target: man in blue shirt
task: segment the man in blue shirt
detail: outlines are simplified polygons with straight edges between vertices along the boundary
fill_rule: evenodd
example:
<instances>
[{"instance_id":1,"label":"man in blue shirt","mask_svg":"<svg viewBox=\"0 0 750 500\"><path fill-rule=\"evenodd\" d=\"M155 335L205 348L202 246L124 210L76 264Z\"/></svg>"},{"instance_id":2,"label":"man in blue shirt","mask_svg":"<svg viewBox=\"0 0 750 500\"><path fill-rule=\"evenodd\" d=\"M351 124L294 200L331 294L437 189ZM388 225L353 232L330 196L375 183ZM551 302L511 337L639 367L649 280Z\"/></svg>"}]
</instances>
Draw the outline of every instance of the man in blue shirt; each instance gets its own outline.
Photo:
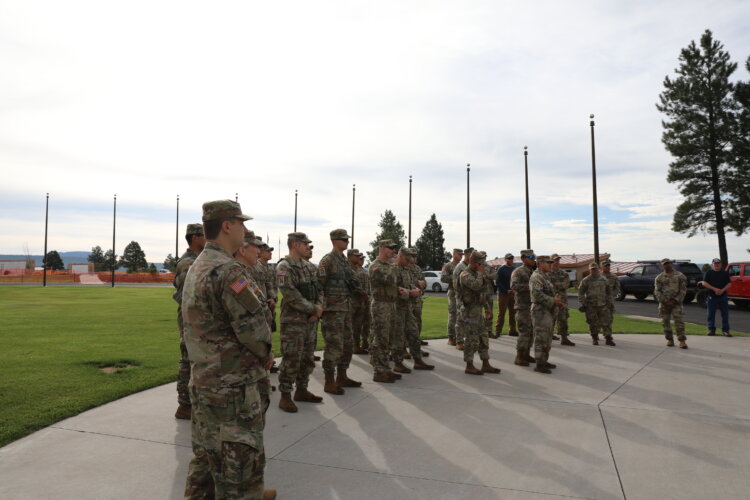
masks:
<instances>
[{"instance_id":1,"label":"man in blue shirt","mask_svg":"<svg viewBox=\"0 0 750 500\"><path fill-rule=\"evenodd\" d=\"M498 314L495 327L495 333L496 337L501 335L504 324L506 311L508 312L509 318L509 336L518 336L515 317L514 300L513 292L510 289L510 283L511 275L514 269L514 257L512 253L505 254L505 264L498 268L496 281L498 294Z\"/></svg>"},{"instance_id":2,"label":"man in blue shirt","mask_svg":"<svg viewBox=\"0 0 750 500\"><path fill-rule=\"evenodd\" d=\"M715 314L717 309L721 312L722 322L722 334L726 337L733 337L729 332L729 316L727 291L730 286L730 279L729 274L722 266L721 259L715 258L712 261L712 268L705 272L703 280L698 283L707 289L707 323L708 331L707 335L714 336L716 331L715 318Z\"/></svg>"}]
</instances>

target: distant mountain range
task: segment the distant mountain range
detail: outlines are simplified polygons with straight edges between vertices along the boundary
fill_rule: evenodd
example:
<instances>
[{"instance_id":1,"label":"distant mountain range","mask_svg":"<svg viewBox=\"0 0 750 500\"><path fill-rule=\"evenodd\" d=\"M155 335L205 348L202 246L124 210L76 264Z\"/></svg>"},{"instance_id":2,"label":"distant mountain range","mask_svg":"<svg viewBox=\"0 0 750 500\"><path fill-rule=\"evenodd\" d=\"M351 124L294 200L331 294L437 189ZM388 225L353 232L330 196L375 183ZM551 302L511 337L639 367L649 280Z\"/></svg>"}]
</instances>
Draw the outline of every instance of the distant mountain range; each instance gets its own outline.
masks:
<instances>
[{"instance_id":1,"label":"distant mountain range","mask_svg":"<svg viewBox=\"0 0 750 500\"><path fill-rule=\"evenodd\" d=\"M58 252L60 255L67 270L67 268L69 263L88 263L87 259L90 252L82 251L74 251L70 252ZM9 254L0 254L0 260L25 260L27 256L18 254L17 255ZM43 255L29 255L30 258L34 259L36 268L42 266ZM158 271L164 267L162 263L155 263L154 264ZM125 271L125 268L119 268L118 271Z\"/></svg>"}]
</instances>

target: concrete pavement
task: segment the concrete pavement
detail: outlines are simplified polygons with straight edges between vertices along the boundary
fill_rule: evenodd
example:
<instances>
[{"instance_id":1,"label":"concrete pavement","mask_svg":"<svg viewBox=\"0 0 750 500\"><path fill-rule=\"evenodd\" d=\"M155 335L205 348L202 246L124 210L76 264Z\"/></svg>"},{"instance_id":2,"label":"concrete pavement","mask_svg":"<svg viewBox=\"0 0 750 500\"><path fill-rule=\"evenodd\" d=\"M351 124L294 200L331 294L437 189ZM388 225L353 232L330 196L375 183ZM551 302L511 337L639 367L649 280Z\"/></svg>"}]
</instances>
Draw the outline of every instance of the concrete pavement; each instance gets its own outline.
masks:
<instances>
[{"instance_id":1,"label":"concrete pavement","mask_svg":"<svg viewBox=\"0 0 750 500\"><path fill-rule=\"evenodd\" d=\"M317 366L310 390L324 396L324 404L301 404L297 415L280 412L277 393L273 395L266 432L266 486L279 490L279 499L538 499L542 498L655 499L747 498L750 424L750 338L688 337L689 350L665 347L663 337L648 335L617 335L617 347L591 346L587 336L575 334L576 348L554 346L550 361L559 364L551 377L512 364L515 337L491 340L492 361L504 371L499 375L465 376L460 353L441 340L430 340L430 361L438 366L434 372L414 372L395 384L373 384L367 357L356 356L349 376L365 382L363 389L348 389L342 397L322 393L322 370ZM118 400L56 424L0 449L0 499L181 499L190 456L190 422L174 421L175 386L170 384Z\"/></svg>"}]
</instances>

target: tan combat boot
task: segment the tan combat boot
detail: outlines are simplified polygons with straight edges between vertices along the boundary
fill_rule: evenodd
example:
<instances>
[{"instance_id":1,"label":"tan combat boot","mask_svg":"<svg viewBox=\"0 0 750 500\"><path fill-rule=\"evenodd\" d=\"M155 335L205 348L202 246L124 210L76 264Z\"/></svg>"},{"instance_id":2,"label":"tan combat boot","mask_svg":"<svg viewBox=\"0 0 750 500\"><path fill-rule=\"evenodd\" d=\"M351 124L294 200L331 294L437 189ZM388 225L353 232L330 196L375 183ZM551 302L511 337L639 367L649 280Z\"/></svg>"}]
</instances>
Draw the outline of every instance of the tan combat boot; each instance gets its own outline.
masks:
<instances>
[{"instance_id":1,"label":"tan combat boot","mask_svg":"<svg viewBox=\"0 0 750 500\"><path fill-rule=\"evenodd\" d=\"M502 371L498 368L491 366L489 360L483 360L481 371L484 373L488 373L497 374L501 372Z\"/></svg>"},{"instance_id":2,"label":"tan combat boot","mask_svg":"<svg viewBox=\"0 0 750 500\"><path fill-rule=\"evenodd\" d=\"M175 418L180 419L191 420L191 405L179 404L177 411L176 409Z\"/></svg>"},{"instance_id":3,"label":"tan combat boot","mask_svg":"<svg viewBox=\"0 0 750 500\"><path fill-rule=\"evenodd\" d=\"M530 354L530 348L526 348L523 353L527 362L531 364L532 364L536 363L536 359L532 356Z\"/></svg>"},{"instance_id":4,"label":"tan combat boot","mask_svg":"<svg viewBox=\"0 0 750 500\"><path fill-rule=\"evenodd\" d=\"M562 335L561 345L568 346L576 346L574 345L576 344L569 340L569 336L566 334L562 334Z\"/></svg>"},{"instance_id":5,"label":"tan combat boot","mask_svg":"<svg viewBox=\"0 0 750 500\"><path fill-rule=\"evenodd\" d=\"M598 334L596 335L592 335L592 345L599 345L599 339Z\"/></svg>"},{"instance_id":6,"label":"tan combat boot","mask_svg":"<svg viewBox=\"0 0 750 500\"><path fill-rule=\"evenodd\" d=\"M277 494L276 490L272 489L268 490L264 490L263 497L262 495L262 500L274 500L277 498Z\"/></svg>"},{"instance_id":7,"label":"tan combat boot","mask_svg":"<svg viewBox=\"0 0 750 500\"><path fill-rule=\"evenodd\" d=\"M523 349L519 349L518 348L514 364L521 366L529 366L529 362L528 362L523 354L524 350Z\"/></svg>"},{"instance_id":8,"label":"tan combat boot","mask_svg":"<svg viewBox=\"0 0 750 500\"><path fill-rule=\"evenodd\" d=\"M456 349L460 351L463 351L464 349L464 343L462 342L457 342L456 345Z\"/></svg>"},{"instance_id":9,"label":"tan combat boot","mask_svg":"<svg viewBox=\"0 0 750 500\"><path fill-rule=\"evenodd\" d=\"M403 358L406 359L411 359L411 356L409 352L405 349L403 354Z\"/></svg>"},{"instance_id":10,"label":"tan combat boot","mask_svg":"<svg viewBox=\"0 0 750 500\"><path fill-rule=\"evenodd\" d=\"M466 374L477 375L483 375L484 373L480 370L475 367L472 362L467 362L465 372Z\"/></svg>"},{"instance_id":11,"label":"tan combat boot","mask_svg":"<svg viewBox=\"0 0 750 500\"><path fill-rule=\"evenodd\" d=\"M687 349L688 347L686 343L686 341L682 340L680 341L679 342L679 347L682 349Z\"/></svg>"},{"instance_id":12,"label":"tan combat boot","mask_svg":"<svg viewBox=\"0 0 750 500\"><path fill-rule=\"evenodd\" d=\"M344 394L344 389L339 386L334 380L334 372L325 372L325 378L324 391L331 394L340 395Z\"/></svg>"},{"instance_id":13,"label":"tan combat boot","mask_svg":"<svg viewBox=\"0 0 750 500\"><path fill-rule=\"evenodd\" d=\"M412 370L407 367L401 362L397 363L395 363L393 371L399 373L409 374Z\"/></svg>"},{"instance_id":14,"label":"tan combat boot","mask_svg":"<svg viewBox=\"0 0 750 500\"><path fill-rule=\"evenodd\" d=\"M612 337L611 336L606 338L606 345L611 346L616 346L616 345Z\"/></svg>"},{"instance_id":15,"label":"tan combat boot","mask_svg":"<svg viewBox=\"0 0 750 500\"><path fill-rule=\"evenodd\" d=\"M433 365L428 364L423 361L422 358L416 358L414 361L413 369L416 370L432 370L436 367Z\"/></svg>"},{"instance_id":16,"label":"tan combat boot","mask_svg":"<svg viewBox=\"0 0 750 500\"><path fill-rule=\"evenodd\" d=\"M454 346L456 345L456 341L455 338L450 338L449 336L448 341L448 345Z\"/></svg>"},{"instance_id":17,"label":"tan combat boot","mask_svg":"<svg viewBox=\"0 0 750 500\"><path fill-rule=\"evenodd\" d=\"M666 346L671 347L673 347L675 344L673 339L667 339L667 342Z\"/></svg>"},{"instance_id":18,"label":"tan combat boot","mask_svg":"<svg viewBox=\"0 0 750 500\"><path fill-rule=\"evenodd\" d=\"M377 382L386 383L394 383L396 379L390 376L390 374L386 373L379 374L375 373L373 377L373 381Z\"/></svg>"},{"instance_id":19,"label":"tan combat boot","mask_svg":"<svg viewBox=\"0 0 750 500\"><path fill-rule=\"evenodd\" d=\"M551 370L548 368L546 363L542 361L539 361L534 369L535 373L536 372L547 374L551 374Z\"/></svg>"},{"instance_id":20,"label":"tan combat boot","mask_svg":"<svg viewBox=\"0 0 750 500\"><path fill-rule=\"evenodd\" d=\"M290 413L294 413L298 411L297 407L291 398L291 394L289 393L282 392L281 397L279 403L279 408L284 411Z\"/></svg>"},{"instance_id":21,"label":"tan combat boot","mask_svg":"<svg viewBox=\"0 0 750 500\"><path fill-rule=\"evenodd\" d=\"M318 403L323 401L323 398L312 393L306 388L297 387L293 396L293 400L299 402L307 402Z\"/></svg>"},{"instance_id":22,"label":"tan combat boot","mask_svg":"<svg viewBox=\"0 0 750 500\"><path fill-rule=\"evenodd\" d=\"M341 387L361 387L362 383L358 381L348 378L347 374L347 370L339 368L337 372L336 384Z\"/></svg>"}]
</instances>

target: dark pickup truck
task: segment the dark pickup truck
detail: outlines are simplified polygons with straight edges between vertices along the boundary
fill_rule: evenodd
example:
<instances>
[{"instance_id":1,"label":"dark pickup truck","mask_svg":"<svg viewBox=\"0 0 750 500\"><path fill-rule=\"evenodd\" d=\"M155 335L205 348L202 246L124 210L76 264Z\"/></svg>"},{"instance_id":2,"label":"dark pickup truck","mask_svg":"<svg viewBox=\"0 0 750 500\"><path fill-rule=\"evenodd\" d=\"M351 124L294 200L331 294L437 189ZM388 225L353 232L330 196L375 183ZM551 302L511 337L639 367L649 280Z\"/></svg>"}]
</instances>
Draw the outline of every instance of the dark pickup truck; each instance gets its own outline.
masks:
<instances>
[{"instance_id":1,"label":"dark pickup truck","mask_svg":"<svg viewBox=\"0 0 750 500\"><path fill-rule=\"evenodd\" d=\"M627 294L631 294L638 300L645 300L649 294L653 294L655 278L664 270L658 261L638 261L638 265L625 275L618 277L620 284L620 292L615 300L622 301ZM686 277L688 282L688 288L684 300L685 304L691 301L695 298L697 291L697 283L702 280L703 274L697 265L689 261L681 260L673 261L673 268L678 271L682 272Z\"/></svg>"}]
</instances>

